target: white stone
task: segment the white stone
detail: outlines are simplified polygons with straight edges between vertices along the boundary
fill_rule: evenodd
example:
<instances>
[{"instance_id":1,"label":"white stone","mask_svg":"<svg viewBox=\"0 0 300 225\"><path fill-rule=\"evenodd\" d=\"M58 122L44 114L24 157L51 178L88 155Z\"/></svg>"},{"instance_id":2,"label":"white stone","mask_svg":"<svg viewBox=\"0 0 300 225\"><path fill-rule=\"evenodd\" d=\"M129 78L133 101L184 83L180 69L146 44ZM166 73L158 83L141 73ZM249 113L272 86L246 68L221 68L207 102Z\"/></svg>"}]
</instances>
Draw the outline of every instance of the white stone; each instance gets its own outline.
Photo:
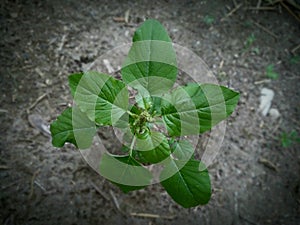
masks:
<instances>
[{"instance_id":1,"label":"white stone","mask_svg":"<svg viewBox=\"0 0 300 225\"><path fill-rule=\"evenodd\" d=\"M270 89L266 88L263 88L261 91L260 102L259 111L263 114L261 115L266 116L268 113L270 109L271 105L274 95L274 91Z\"/></svg>"},{"instance_id":2,"label":"white stone","mask_svg":"<svg viewBox=\"0 0 300 225\"><path fill-rule=\"evenodd\" d=\"M270 117L274 120L278 119L280 116L280 114L278 110L274 108L271 108L269 111L269 113Z\"/></svg>"}]
</instances>

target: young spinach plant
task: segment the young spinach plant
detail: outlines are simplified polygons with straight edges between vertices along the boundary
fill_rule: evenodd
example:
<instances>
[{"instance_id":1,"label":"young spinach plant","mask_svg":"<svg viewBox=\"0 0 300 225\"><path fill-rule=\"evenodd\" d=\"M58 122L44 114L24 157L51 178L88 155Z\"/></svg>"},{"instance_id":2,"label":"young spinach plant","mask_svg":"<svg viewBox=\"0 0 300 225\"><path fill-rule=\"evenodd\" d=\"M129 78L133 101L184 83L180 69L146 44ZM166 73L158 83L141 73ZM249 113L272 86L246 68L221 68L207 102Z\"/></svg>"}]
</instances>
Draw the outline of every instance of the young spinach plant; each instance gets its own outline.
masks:
<instances>
[{"instance_id":1,"label":"young spinach plant","mask_svg":"<svg viewBox=\"0 0 300 225\"><path fill-rule=\"evenodd\" d=\"M279 78L279 74L278 73L274 71L274 64L269 64L266 68L266 72L265 72L267 77L271 79L277 79Z\"/></svg>"},{"instance_id":2,"label":"young spinach plant","mask_svg":"<svg viewBox=\"0 0 300 225\"><path fill-rule=\"evenodd\" d=\"M238 93L228 88L213 84L206 84L190 83L183 86L174 87L178 71L175 51L171 40L163 26L158 21L150 19L144 22L134 33L132 45L121 69L122 80L116 79L109 75L93 71L69 75L69 85L75 102L74 106L65 110L51 125L52 142L54 146L61 147L67 142L71 143L81 150L89 148L92 144L93 138L98 128L102 126L112 126L123 131L122 145L123 155L118 155L107 152L103 153L99 165L100 174L121 188L125 193L143 188L153 183L154 176L150 166L160 166L158 180L172 198L180 205L187 208L207 203L211 196L211 187L209 175L205 165L195 157L193 145L185 137L189 135L197 135L209 130L232 113L236 107L239 97ZM130 94L134 90L136 94L134 103L130 102Z\"/></svg>"},{"instance_id":3,"label":"young spinach plant","mask_svg":"<svg viewBox=\"0 0 300 225\"><path fill-rule=\"evenodd\" d=\"M291 146L296 143L300 143L300 137L297 132L296 130L292 130L292 131L288 133L289 132L284 132L282 133L280 138L282 147L287 148Z\"/></svg>"}]
</instances>

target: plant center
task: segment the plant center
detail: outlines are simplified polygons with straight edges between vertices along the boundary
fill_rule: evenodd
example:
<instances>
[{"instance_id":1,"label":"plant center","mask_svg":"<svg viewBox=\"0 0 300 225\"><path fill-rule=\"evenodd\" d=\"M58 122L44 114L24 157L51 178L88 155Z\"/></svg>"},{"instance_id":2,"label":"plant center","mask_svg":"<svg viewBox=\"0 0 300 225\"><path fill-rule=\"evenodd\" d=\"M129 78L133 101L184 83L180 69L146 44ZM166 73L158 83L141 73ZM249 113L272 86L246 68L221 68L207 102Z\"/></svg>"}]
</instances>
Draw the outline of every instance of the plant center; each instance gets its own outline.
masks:
<instances>
[{"instance_id":1,"label":"plant center","mask_svg":"<svg viewBox=\"0 0 300 225\"><path fill-rule=\"evenodd\" d=\"M132 128L133 133L139 138L143 138L142 139L147 137L150 131L149 127L149 123L154 121L151 115L147 110L143 110L139 116L138 114L138 116L134 122Z\"/></svg>"}]
</instances>

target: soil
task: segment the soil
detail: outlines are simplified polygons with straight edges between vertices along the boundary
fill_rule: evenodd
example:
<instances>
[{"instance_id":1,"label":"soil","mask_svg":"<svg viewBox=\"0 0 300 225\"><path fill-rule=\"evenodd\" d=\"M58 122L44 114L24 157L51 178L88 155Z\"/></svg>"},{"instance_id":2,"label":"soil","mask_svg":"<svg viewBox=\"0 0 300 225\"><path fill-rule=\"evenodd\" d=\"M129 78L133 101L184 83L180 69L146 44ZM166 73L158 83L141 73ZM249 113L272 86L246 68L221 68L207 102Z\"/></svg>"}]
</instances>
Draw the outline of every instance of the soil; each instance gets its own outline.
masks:
<instances>
[{"instance_id":1,"label":"soil","mask_svg":"<svg viewBox=\"0 0 300 225\"><path fill-rule=\"evenodd\" d=\"M284 132L296 131L300 135L300 88L299 84L300 74L299 50L300 24L279 2L270 10L253 10L258 1L167 1L95 1L91 0L77 1L33 1L3 0L0 4L1 53L0 70L0 103L0 180L0 223L5 225L32 224L217 224L300 224L300 146L298 142L284 148L280 139ZM213 190L212 200L206 205L188 209L182 208L173 201L159 184L151 185L145 189L125 194L90 168L79 152L71 144L59 149L52 146L51 140L41 123L49 125L72 101L67 81L68 74L83 70L101 55L121 44L129 43L136 28L146 18L157 18L167 29L173 41L191 50L203 59L222 85L238 90L241 96L236 112L227 120L227 130L220 152L209 169ZM263 87L272 89L276 93L271 106L280 112L280 117L275 119L270 116L262 116L259 110L260 92ZM114 148L111 131L103 129L99 134L108 147ZM268 79L265 72L266 67L271 64L279 75L279 79ZM122 18L129 9L129 20L126 24ZM288 4L289 9L297 15L297 10ZM248 39L253 34L255 40ZM213 18L211 24L208 18Z\"/></svg>"}]
</instances>

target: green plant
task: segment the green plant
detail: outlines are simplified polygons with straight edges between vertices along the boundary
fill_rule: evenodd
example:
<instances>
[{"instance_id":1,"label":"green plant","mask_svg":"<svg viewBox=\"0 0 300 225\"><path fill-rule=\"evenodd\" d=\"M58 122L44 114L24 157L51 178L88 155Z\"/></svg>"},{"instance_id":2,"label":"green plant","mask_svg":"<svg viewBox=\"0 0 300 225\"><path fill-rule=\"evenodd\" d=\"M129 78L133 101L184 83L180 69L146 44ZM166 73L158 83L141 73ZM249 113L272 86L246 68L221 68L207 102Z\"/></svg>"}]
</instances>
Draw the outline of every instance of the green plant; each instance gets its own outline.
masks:
<instances>
[{"instance_id":1,"label":"green plant","mask_svg":"<svg viewBox=\"0 0 300 225\"><path fill-rule=\"evenodd\" d=\"M293 64L299 64L300 62L300 55L295 55L290 58L290 63Z\"/></svg>"},{"instance_id":2,"label":"green plant","mask_svg":"<svg viewBox=\"0 0 300 225\"><path fill-rule=\"evenodd\" d=\"M266 71L266 76L271 79L278 79L279 75L278 73L274 71L274 66L275 65L271 64L267 66Z\"/></svg>"},{"instance_id":3,"label":"green plant","mask_svg":"<svg viewBox=\"0 0 300 225\"><path fill-rule=\"evenodd\" d=\"M69 84L75 104L72 108L67 108L51 125L52 142L54 146L61 147L67 142L72 143L81 150L89 148L98 127L103 126L113 126L122 131L124 135L121 141L123 147L120 155L105 152L102 156L99 165L99 173L118 186L126 193L130 191L137 190L151 184L153 177L152 171L148 169L148 165L161 166L159 181L173 199L184 207L191 207L207 203L211 195L211 187L209 175L205 165L195 158L193 145L183 137L190 135L197 135L209 130L215 125L229 116L234 110L239 98L238 93L225 87L212 84L206 84L190 83L184 86L173 87L178 73L176 55L171 40L162 25L157 20L147 20L135 31L131 48L121 70L122 80L118 80L109 75L96 72L75 73L69 76ZM131 97L135 98L135 103L129 104ZM133 96L132 89L136 90L137 94ZM163 125L163 129L159 128Z\"/></svg>"},{"instance_id":4,"label":"green plant","mask_svg":"<svg viewBox=\"0 0 300 225\"><path fill-rule=\"evenodd\" d=\"M207 25L211 25L215 22L215 18L214 17L210 15L206 15L203 19L203 22Z\"/></svg>"},{"instance_id":5,"label":"green plant","mask_svg":"<svg viewBox=\"0 0 300 225\"><path fill-rule=\"evenodd\" d=\"M253 44L256 39L254 34L252 33L246 40L244 44L244 51L248 51Z\"/></svg>"},{"instance_id":6,"label":"green plant","mask_svg":"<svg viewBox=\"0 0 300 225\"><path fill-rule=\"evenodd\" d=\"M260 49L257 47L253 47L255 48L252 48L251 52L255 53L257 56L260 52Z\"/></svg>"},{"instance_id":7,"label":"green plant","mask_svg":"<svg viewBox=\"0 0 300 225\"><path fill-rule=\"evenodd\" d=\"M286 147L285 148L292 146L295 143L300 143L300 138L297 132L298 131L293 130L289 133L285 132L283 132L280 138L281 143L282 147Z\"/></svg>"}]
</instances>

